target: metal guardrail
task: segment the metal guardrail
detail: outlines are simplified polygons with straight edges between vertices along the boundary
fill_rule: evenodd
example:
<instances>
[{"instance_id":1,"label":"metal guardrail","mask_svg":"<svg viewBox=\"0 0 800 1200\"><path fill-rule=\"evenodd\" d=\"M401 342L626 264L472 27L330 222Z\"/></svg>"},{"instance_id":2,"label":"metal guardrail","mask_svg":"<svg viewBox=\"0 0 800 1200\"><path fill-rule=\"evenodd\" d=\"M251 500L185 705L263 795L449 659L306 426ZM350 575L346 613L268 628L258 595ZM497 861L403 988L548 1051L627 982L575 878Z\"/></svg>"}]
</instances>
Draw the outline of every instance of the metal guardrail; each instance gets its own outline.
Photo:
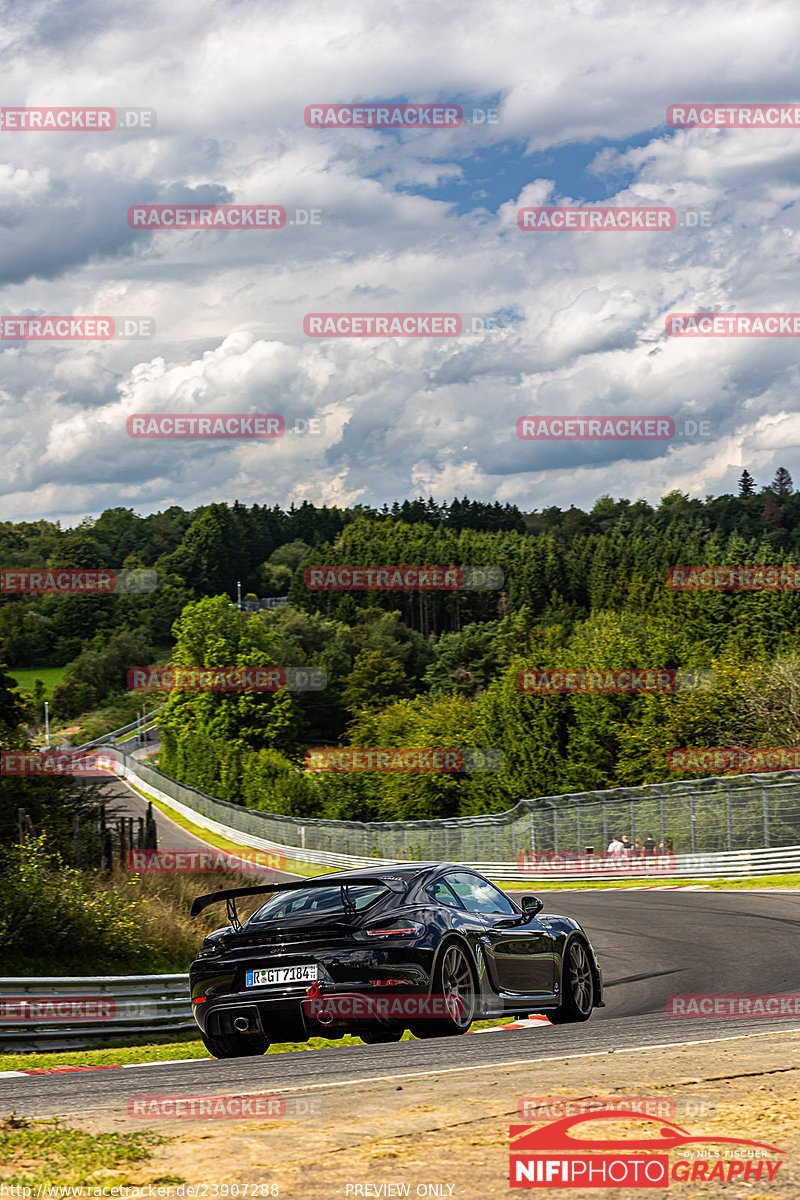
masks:
<instances>
[{"instance_id":1,"label":"metal guardrail","mask_svg":"<svg viewBox=\"0 0 800 1200\"><path fill-rule=\"evenodd\" d=\"M136 739L137 733L143 729L141 718L137 718L136 720L80 746L74 748L74 752L88 750L96 746L103 746L113 743L123 744ZM165 703L147 714L144 729L149 730L154 726L157 715L162 712L166 705ZM125 734L130 734L129 738L119 737Z\"/></svg>"},{"instance_id":2,"label":"metal guardrail","mask_svg":"<svg viewBox=\"0 0 800 1200\"><path fill-rule=\"evenodd\" d=\"M800 846L693 855L655 856L613 863L608 857L597 856L596 868L588 856L566 855L540 858L530 863L472 863L476 869L501 881L527 882L535 891L536 882L552 879L590 882L594 880L627 880L633 882L637 878L660 879L666 885L673 881L697 879L732 879L777 874L800 872Z\"/></svg>"},{"instance_id":3,"label":"metal guardrail","mask_svg":"<svg viewBox=\"0 0 800 1200\"><path fill-rule=\"evenodd\" d=\"M115 1040L128 1035L152 1035L161 1031L168 1034L196 1028L190 1008L188 974L125 976L0 977L0 1048L24 1051L44 1049L52 1050L84 1047L98 1041Z\"/></svg>"},{"instance_id":4,"label":"metal guardrail","mask_svg":"<svg viewBox=\"0 0 800 1200\"><path fill-rule=\"evenodd\" d=\"M0 977L0 1049L24 1051L84 1048L103 1041L118 1040L127 1036L170 1034L196 1029L189 998L188 974L80 977ZM666 884L680 879L703 878L731 878L800 870L800 847L735 852L731 854L689 855L663 860L660 873L658 860L634 871L629 864L600 871L576 871L560 865L557 859L532 864L479 862L469 864L500 881L522 883L535 892L537 882L547 878L587 882L599 878L631 881L637 875L656 875ZM334 864L338 866L364 865L350 861Z\"/></svg>"}]
</instances>

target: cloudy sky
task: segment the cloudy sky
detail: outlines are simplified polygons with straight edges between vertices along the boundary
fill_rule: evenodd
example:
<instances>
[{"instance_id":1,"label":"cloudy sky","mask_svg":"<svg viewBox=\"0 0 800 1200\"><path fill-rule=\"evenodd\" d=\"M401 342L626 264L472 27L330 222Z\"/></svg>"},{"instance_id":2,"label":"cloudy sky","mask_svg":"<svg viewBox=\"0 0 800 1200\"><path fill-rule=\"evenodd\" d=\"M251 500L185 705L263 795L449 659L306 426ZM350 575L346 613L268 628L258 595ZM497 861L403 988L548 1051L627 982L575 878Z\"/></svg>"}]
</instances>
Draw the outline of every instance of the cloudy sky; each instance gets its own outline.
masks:
<instances>
[{"instance_id":1,"label":"cloudy sky","mask_svg":"<svg viewBox=\"0 0 800 1200\"><path fill-rule=\"evenodd\" d=\"M219 500L267 503L377 503L421 495L512 501L527 511L553 504L591 506L602 493L656 501L674 487L698 496L733 490L744 465L762 486L785 464L800 484L797 338L675 339L664 332L668 312L799 312L800 128L672 129L666 107L683 103L800 103L800 12L795 1L568 0L554 4L343 0L335 5L253 0L172 0L167 4L32 0L1 5L2 106L154 108L154 131L0 131L0 314L147 316L155 322L155 336L130 341L0 341L0 520L60 519L68 525L115 504L146 512ZM536 414L649 416L708 421L712 436L657 442L521 441L516 418ZM125 418L135 413L280 413L289 428L322 417L322 434L288 433L279 440L145 440L128 437ZM309 338L302 331L306 313L484 313L498 324L482 335L447 338ZM390 130L307 127L306 105L381 102L455 104L499 115L448 129ZM684 225L662 232L530 232L517 228L519 207L599 204L674 207ZM284 229L130 229L126 212L134 204L282 204L289 218ZM299 224L296 210L321 210L320 225Z\"/></svg>"}]
</instances>

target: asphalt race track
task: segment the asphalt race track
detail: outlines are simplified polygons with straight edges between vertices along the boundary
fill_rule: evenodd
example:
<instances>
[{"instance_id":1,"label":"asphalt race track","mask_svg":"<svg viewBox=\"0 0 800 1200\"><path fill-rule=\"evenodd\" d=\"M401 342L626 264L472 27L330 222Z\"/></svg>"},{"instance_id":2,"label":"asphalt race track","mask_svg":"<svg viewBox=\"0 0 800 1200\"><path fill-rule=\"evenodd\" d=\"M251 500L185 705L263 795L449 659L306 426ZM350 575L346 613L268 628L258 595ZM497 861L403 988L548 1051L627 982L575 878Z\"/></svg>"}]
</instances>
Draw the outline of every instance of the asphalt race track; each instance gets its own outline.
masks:
<instances>
[{"instance_id":1,"label":"asphalt race track","mask_svg":"<svg viewBox=\"0 0 800 1200\"><path fill-rule=\"evenodd\" d=\"M536 1060L734 1037L800 1028L800 1018L677 1019L666 1016L666 998L675 993L752 994L800 992L800 964L795 950L800 920L800 893L684 891L603 891L544 893L546 912L564 912L579 918L594 942L605 974L607 1006L582 1025L539 1026L480 1035L376 1046L332 1048L243 1060L200 1060L40 1076L0 1076L0 1112L65 1115L119 1107L121 1096L135 1093L204 1094L271 1090L298 1091L370 1080L465 1072L485 1065L532 1062Z\"/></svg>"},{"instance_id":2,"label":"asphalt race track","mask_svg":"<svg viewBox=\"0 0 800 1200\"><path fill-rule=\"evenodd\" d=\"M222 854L216 847L192 834L166 816L164 812L154 805L153 810L156 822L158 849L163 850L213 851ZM144 817L147 810L147 801L138 793L119 780L116 779L107 783L108 806L113 807L112 819L122 816ZM270 869L268 882L278 882L284 879L298 879L297 875ZM244 855L248 854L247 847L240 852ZM213 876L212 882L208 889L213 891Z\"/></svg>"}]
</instances>

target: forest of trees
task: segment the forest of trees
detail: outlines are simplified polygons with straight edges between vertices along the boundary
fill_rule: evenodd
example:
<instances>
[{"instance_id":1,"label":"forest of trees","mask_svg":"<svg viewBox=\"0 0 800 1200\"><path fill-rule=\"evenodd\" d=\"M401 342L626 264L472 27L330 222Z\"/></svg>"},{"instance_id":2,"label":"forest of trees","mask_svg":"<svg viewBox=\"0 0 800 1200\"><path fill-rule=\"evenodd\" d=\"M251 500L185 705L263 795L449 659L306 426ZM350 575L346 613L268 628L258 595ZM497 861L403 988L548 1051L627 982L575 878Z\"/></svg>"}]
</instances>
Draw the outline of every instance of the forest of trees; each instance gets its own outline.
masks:
<instances>
[{"instance_id":1,"label":"forest of trees","mask_svg":"<svg viewBox=\"0 0 800 1200\"><path fill-rule=\"evenodd\" d=\"M800 495L783 469L761 490L745 470L737 494L694 500L675 490L656 506L604 496L588 511L550 507L525 515L513 506L454 500L450 505L421 500L375 509L291 508L212 504L189 513L177 508L146 517L118 508L66 532L48 522L0 524L0 561L3 566L155 567L159 583L153 593L112 597L0 596L0 659L10 667L68 666L52 700L55 715L68 718L125 689L126 671L158 661L186 667L313 666L326 670L325 691L235 694L172 692L163 721L162 769L226 799L278 812L366 819L404 819L501 810L520 798L667 780L666 750L686 746L793 745L796 665L800 649L800 597L794 592L675 592L665 585L670 565L800 563ZM496 748L503 753L502 770L462 775L316 774L302 769L307 748L332 745ZM527 667L712 669L717 685L710 691L660 695L525 695L517 689L517 673ZM505 582L495 590L420 592L310 591L304 573L316 565L499 566ZM287 607L244 613L234 605L240 581L243 596L288 595Z\"/></svg>"}]
</instances>

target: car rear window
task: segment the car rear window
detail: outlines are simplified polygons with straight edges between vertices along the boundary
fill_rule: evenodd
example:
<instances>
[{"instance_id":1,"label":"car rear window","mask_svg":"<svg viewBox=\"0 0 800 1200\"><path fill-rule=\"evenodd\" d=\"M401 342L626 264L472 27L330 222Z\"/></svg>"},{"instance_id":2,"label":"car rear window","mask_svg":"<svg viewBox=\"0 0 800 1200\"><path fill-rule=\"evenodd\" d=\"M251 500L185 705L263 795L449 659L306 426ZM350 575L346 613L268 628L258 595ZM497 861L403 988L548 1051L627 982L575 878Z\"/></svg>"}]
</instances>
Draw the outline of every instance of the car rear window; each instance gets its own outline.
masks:
<instances>
[{"instance_id":1,"label":"car rear window","mask_svg":"<svg viewBox=\"0 0 800 1200\"><path fill-rule=\"evenodd\" d=\"M341 886L325 887L307 888L277 893L270 897L250 918L250 923L259 923L286 916L312 915L329 913L333 916L340 916L344 914ZM359 884L349 886L348 892L350 900L358 912L364 910L382 896L388 895L389 889L382 884Z\"/></svg>"}]
</instances>

